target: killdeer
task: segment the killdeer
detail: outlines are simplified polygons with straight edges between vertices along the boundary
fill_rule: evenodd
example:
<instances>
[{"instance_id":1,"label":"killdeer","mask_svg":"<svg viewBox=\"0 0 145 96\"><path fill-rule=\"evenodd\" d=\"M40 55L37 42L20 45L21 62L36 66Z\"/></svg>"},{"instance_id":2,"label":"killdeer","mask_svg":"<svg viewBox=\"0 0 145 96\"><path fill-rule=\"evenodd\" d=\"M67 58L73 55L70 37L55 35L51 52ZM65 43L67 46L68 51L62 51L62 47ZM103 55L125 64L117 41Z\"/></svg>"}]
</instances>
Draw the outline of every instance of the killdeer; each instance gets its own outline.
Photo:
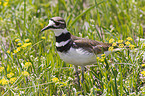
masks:
<instances>
[{"instance_id":1,"label":"killdeer","mask_svg":"<svg viewBox=\"0 0 145 96\"><path fill-rule=\"evenodd\" d=\"M76 74L77 72L78 83L80 86L80 81L78 73L78 66L81 66L82 72L82 77L81 81L83 84L84 78L84 67L85 65L94 64L96 63L96 57L99 56L100 58L101 54L105 54L107 55L111 53L111 51L108 51L108 48L113 45L109 43L104 43L97 41L92 40L78 37L74 36L69 32L67 31L66 27L66 23L64 19L60 17L54 17L50 19L49 22L48 26L47 26L41 30L41 32L45 30L49 29L53 31L54 31L55 36L56 40L56 48L59 55L62 60L66 62L74 65L75 66Z\"/></svg>"}]
</instances>

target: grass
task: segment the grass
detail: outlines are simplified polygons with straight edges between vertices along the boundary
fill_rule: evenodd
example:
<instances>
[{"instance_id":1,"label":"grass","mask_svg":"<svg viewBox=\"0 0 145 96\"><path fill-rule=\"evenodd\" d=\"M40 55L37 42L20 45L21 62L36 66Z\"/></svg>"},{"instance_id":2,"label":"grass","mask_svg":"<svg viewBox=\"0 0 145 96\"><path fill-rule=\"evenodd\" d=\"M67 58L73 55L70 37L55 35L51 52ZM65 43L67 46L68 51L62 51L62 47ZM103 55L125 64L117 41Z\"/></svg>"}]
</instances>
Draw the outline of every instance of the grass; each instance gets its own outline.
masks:
<instances>
[{"instance_id":1,"label":"grass","mask_svg":"<svg viewBox=\"0 0 145 96\"><path fill-rule=\"evenodd\" d=\"M145 61L144 54L145 45L140 41L136 42L137 37L141 38L145 37L142 26L144 25L145 15L145 7L144 9L145 1L143 0L137 0L139 1L131 0L71 0L67 1L63 0L54 0L50 1L42 0L12 0L14 1L6 0L0 0L0 44L0 95L33 95L31 96L40 95L47 95L70 96L82 94L81 90L77 86L76 74L75 74L73 65L63 62L58 55L55 48L55 40L53 32L49 31L43 33L39 33L41 29L48 24L48 20L52 17L57 16L61 16L66 20L68 29L72 34L81 37L87 38L104 42L108 42L112 37L116 42L119 40L128 41L127 38L130 37L134 39L131 42L132 45L139 46L131 51L131 50L125 49L117 53L113 53L106 57L97 59L97 63L93 66L86 66L85 73L85 84L82 84L82 90L84 91L84 95L94 96L99 95L111 95L120 96L125 95L136 96L136 95L140 96L145 94L144 77L143 68L145 67L142 65ZM81 78L81 71L80 76Z\"/></svg>"}]
</instances>

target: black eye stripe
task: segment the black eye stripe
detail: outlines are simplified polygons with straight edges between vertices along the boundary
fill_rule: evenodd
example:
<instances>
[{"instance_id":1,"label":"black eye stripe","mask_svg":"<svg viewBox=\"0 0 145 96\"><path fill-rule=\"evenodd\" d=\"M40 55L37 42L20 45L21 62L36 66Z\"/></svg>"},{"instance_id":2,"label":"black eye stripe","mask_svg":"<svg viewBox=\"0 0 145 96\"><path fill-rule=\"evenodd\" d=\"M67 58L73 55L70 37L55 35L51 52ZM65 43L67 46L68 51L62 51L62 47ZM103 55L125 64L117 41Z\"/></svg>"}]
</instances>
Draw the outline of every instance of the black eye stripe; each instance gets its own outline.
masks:
<instances>
[{"instance_id":1,"label":"black eye stripe","mask_svg":"<svg viewBox=\"0 0 145 96\"><path fill-rule=\"evenodd\" d=\"M53 20L54 19L49 19L52 21L57 25L59 24L57 23L62 24L66 23L65 22L64 20L58 20L58 22ZM61 22L59 22L59 21L60 21Z\"/></svg>"},{"instance_id":2,"label":"black eye stripe","mask_svg":"<svg viewBox=\"0 0 145 96\"><path fill-rule=\"evenodd\" d=\"M59 25L60 23L59 22L55 22L55 25Z\"/></svg>"},{"instance_id":3,"label":"black eye stripe","mask_svg":"<svg viewBox=\"0 0 145 96\"><path fill-rule=\"evenodd\" d=\"M49 19L55 23L55 25L52 25L51 28L54 29L62 29L66 28L66 24L64 20L60 20L56 21L52 19Z\"/></svg>"}]
</instances>

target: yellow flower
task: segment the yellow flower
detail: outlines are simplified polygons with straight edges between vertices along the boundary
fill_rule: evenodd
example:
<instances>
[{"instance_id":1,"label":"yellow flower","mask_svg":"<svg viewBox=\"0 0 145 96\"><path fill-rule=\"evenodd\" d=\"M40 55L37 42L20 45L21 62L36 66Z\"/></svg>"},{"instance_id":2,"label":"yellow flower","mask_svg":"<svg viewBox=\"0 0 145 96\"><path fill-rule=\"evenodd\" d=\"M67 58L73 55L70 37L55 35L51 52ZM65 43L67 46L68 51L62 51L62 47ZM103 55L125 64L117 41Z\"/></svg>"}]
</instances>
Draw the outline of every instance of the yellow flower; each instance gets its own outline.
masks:
<instances>
[{"instance_id":1,"label":"yellow flower","mask_svg":"<svg viewBox=\"0 0 145 96\"><path fill-rule=\"evenodd\" d=\"M14 53L17 53L19 51L15 50L14 49Z\"/></svg>"},{"instance_id":2,"label":"yellow flower","mask_svg":"<svg viewBox=\"0 0 145 96\"><path fill-rule=\"evenodd\" d=\"M1 0L0 2L0 6L2 4Z\"/></svg>"},{"instance_id":3,"label":"yellow flower","mask_svg":"<svg viewBox=\"0 0 145 96\"><path fill-rule=\"evenodd\" d=\"M41 39L45 39L47 38L43 36L42 38L41 36Z\"/></svg>"},{"instance_id":4,"label":"yellow flower","mask_svg":"<svg viewBox=\"0 0 145 96\"><path fill-rule=\"evenodd\" d=\"M108 51L113 51L114 47L112 46L110 47L109 47Z\"/></svg>"},{"instance_id":5,"label":"yellow flower","mask_svg":"<svg viewBox=\"0 0 145 96\"><path fill-rule=\"evenodd\" d=\"M3 6L7 6L8 4L8 2L5 2L4 1Z\"/></svg>"},{"instance_id":6,"label":"yellow flower","mask_svg":"<svg viewBox=\"0 0 145 96\"><path fill-rule=\"evenodd\" d=\"M135 45L132 45L132 44L128 46L132 49L134 49Z\"/></svg>"},{"instance_id":7,"label":"yellow flower","mask_svg":"<svg viewBox=\"0 0 145 96\"><path fill-rule=\"evenodd\" d=\"M145 63L140 65L143 67L145 67Z\"/></svg>"},{"instance_id":8,"label":"yellow flower","mask_svg":"<svg viewBox=\"0 0 145 96\"><path fill-rule=\"evenodd\" d=\"M56 77L55 77L51 79L53 82L58 82L60 80Z\"/></svg>"},{"instance_id":9,"label":"yellow flower","mask_svg":"<svg viewBox=\"0 0 145 96\"><path fill-rule=\"evenodd\" d=\"M29 73L27 71L23 71L22 74L24 76L29 76Z\"/></svg>"},{"instance_id":10,"label":"yellow flower","mask_svg":"<svg viewBox=\"0 0 145 96\"><path fill-rule=\"evenodd\" d=\"M59 82L60 86L58 87L62 87L67 86L67 82ZM63 95L62 94L62 96L63 96Z\"/></svg>"},{"instance_id":11,"label":"yellow flower","mask_svg":"<svg viewBox=\"0 0 145 96\"><path fill-rule=\"evenodd\" d=\"M20 40L20 39L16 39L15 42L21 41Z\"/></svg>"},{"instance_id":12,"label":"yellow flower","mask_svg":"<svg viewBox=\"0 0 145 96\"><path fill-rule=\"evenodd\" d=\"M10 52L8 49L7 51L8 55Z\"/></svg>"},{"instance_id":13,"label":"yellow flower","mask_svg":"<svg viewBox=\"0 0 145 96\"><path fill-rule=\"evenodd\" d=\"M10 1L8 0L4 0L8 2Z\"/></svg>"},{"instance_id":14,"label":"yellow flower","mask_svg":"<svg viewBox=\"0 0 145 96\"><path fill-rule=\"evenodd\" d=\"M112 43L112 46L116 46L117 44L116 43Z\"/></svg>"},{"instance_id":15,"label":"yellow flower","mask_svg":"<svg viewBox=\"0 0 145 96\"><path fill-rule=\"evenodd\" d=\"M100 55L103 57L106 55L104 54Z\"/></svg>"},{"instance_id":16,"label":"yellow flower","mask_svg":"<svg viewBox=\"0 0 145 96\"><path fill-rule=\"evenodd\" d=\"M10 70L10 65L7 65L7 72L11 71Z\"/></svg>"},{"instance_id":17,"label":"yellow flower","mask_svg":"<svg viewBox=\"0 0 145 96\"><path fill-rule=\"evenodd\" d=\"M31 43L23 43L25 44L21 46L24 48L28 46L33 44Z\"/></svg>"},{"instance_id":18,"label":"yellow flower","mask_svg":"<svg viewBox=\"0 0 145 96\"><path fill-rule=\"evenodd\" d=\"M29 42L31 40L27 39L26 38L25 42Z\"/></svg>"},{"instance_id":19,"label":"yellow flower","mask_svg":"<svg viewBox=\"0 0 145 96\"><path fill-rule=\"evenodd\" d=\"M7 74L7 77L10 78L15 75L13 74L15 73L10 72L10 74Z\"/></svg>"},{"instance_id":20,"label":"yellow flower","mask_svg":"<svg viewBox=\"0 0 145 96\"><path fill-rule=\"evenodd\" d=\"M23 44L21 43L16 44L19 46Z\"/></svg>"},{"instance_id":21,"label":"yellow flower","mask_svg":"<svg viewBox=\"0 0 145 96\"><path fill-rule=\"evenodd\" d=\"M101 58L99 57L95 58L98 60Z\"/></svg>"},{"instance_id":22,"label":"yellow flower","mask_svg":"<svg viewBox=\"0 0 145 96\"><path fill-rule=\"evenodd\" d=\"M132 44L128 41L124 43L127 45L129 45Z\"/></svg>"},{"instance_id":23,"label":"yellow flower","mask_svg":"<svg viewBox=\"0 0 145 96\"><path fill-rule=\"evenodd\" d=\"M27 48L27 43L24 43L21 47L25 48L26 46Z\"/></svg>"},{"instance_id":24,"label":"yellow flower","mask_svg":"<svg viewBox=\"0 0 145 96\"><path fill-rule=\"evenodd\" d=\"M143 49L145 47L145 43L143 43Z\"/></svg>"},{"instance_id":25,"label":"yellow flower","mask_svg":"<svg viewBox=\"0 0 145 96\"><path fill-rule=\"evenodd\" d=\"M16 51L17 49L17 52L21 50L21 47L17 47Z\"/></svg>"},{"instance_id":26,"label":"yellow flower","mask_svg":"<svg viewBox=\"0 0 145 96\"><path fill-rule=\"evenodd\" d=\"M43 26L43 23L40 23L41 28L43 28L44 24Z\"/></svg>"},{"instance_id":27,"label":"yellow flower","mask_svg":"<svg viewBox=\"0 0 145 96\"><path fill-rule=\"evenodd\" d=\"M27 68L33 64L30 62L26 62L24 66L26 68Z\"/></svg>"},{"instance_id":28,"label":"yellow flower","mask_svg":"<svg viewBox=\"0 0 145 96\"><path fill-rule=\"evenodd\" d=\"M109 42L109 43L113 43L115 40L114 39L110 39Z\"/></svg>"},{"instance_id":29,"label":"yellow flower","mask_svg":"<svg viewBox=\"0 0 145 96\"><path fill-rule=\"evenodd\" d=\"M104 62L104 57L102 58L100 58L99 61Z\"/></svg>"},{"instance_id":30,"label":"yellow flower","mask_svg":"<svg viewBox=\"0 0 145 96\"><path fill-rule=\"evenodd\" d=\"M0 67L0 71L1 73L4 69L4 67Z\"/></svg>"},{"instance_id":31,"label":"yellow flower","mask_svg":"<svg viewBox=\"0 0 145 96\"><path fill-rule=\"evenodd\" d=\"M122 40L118 40L118 43L122 43L124 41Z\"/></svg>"},{"instance_id":32,"label":"yellow flower","mask_svg":"<svg viewBox=\"0 0 145 96\"><path fill-rule=\"evenodd\" d=\"M127 38L128 41L131 41L134 40L130 37Z\"/></svg>"},{"instance_id":33,"label":"yellow flower","mask_svg":"<svg viewBox=\"0 0 145 96\"><path fill-rule=\"evenodd\" d=\"M10 79L10 83L12 84L18 79L15 77L11 78Z\"/></svg>"},{"instance_id":34,"label":"yellow flower","mask_svg":"<svg viewBox=\"0 0 145 96\"><path fill-rule=\"evenodd\" d=\"M32 45L32 43L27 43L27 46Z\"/></svg>"},{"instance_id":35,"label":"yellow flower","mask_svg":"<svg viewBox=\"0 0 145 96\"><path fill-rule=\"evenodd\" d=\"M7 80L4 78L0 80L0 83L3 85L7 85L9 82L9 80Z\"/></svg>"},{"instance_id":36,"label":"yellow flower","mask_svg":"<svg viewBox=\"0 0 145 96\"><path fill-rule=\"evenodd\" d=\"M119 47L122 48L124 47L124 44L119 44Z\"/></svg>"},{"instance_id":37,"label":"yellow flower","mask_svg":"<svg viewBox=\"0 0 145 96\"><path fill-rule=\"evenodd\" d=\"M140 73L144 75L142 76L145 76L145 71L143 71Z\"/></svg>"}]
</instances>

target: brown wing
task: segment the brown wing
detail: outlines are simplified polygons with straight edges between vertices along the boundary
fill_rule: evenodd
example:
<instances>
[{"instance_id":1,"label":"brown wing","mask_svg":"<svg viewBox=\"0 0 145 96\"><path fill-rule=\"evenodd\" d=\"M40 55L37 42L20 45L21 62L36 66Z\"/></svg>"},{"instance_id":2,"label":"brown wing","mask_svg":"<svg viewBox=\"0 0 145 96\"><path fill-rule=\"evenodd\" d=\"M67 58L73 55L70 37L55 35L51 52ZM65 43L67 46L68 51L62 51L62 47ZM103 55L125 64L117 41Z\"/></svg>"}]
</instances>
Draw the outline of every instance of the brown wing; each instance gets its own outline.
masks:
<instances>
[{"instance_id":1,"label":"brown wing","mask_svg":"<svg viewBox=\"0 0 145 96\"><path fill-rule=\"evenodd\" d=\"M80 47L85 49L90 52L94 52L96 54L103 53L103 52L108 50L108 48L113 44L99 42L97 41L92 40L88 39L80 38L75 36L75 39L73 36L73 40L75 44L74 48L75 47L79 48Z\"/></svg>"}]
</instances>

